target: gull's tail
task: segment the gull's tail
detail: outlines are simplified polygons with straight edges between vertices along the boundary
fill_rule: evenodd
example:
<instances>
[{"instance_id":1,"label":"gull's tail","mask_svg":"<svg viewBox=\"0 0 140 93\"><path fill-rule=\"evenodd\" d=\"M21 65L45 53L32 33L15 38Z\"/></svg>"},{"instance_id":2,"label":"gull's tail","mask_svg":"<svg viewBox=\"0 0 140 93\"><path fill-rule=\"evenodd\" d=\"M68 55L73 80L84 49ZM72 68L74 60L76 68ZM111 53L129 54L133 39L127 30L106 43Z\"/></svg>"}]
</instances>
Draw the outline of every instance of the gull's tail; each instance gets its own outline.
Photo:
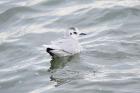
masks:
<instances>
[{"instance_id":1,"label":"gull's tail","mask_svg":"<svg viewBox=\"0 0 140 93\"><path fill-rule=\"evenodd\" d=\"M66 56L71 55L71 53L66 51L55 45L43 45L43 47L45 47L47 53L51 55L50 56L54 57L55 56Z\"/></svg>"},{"instance_id":2,"label":"gull's tail","mask_svg":"<svg viewBox=\"0 0 140 93\"><path fill-rule=\"evenodd\" d=\"M56 46L52 45L44 45L42 46L46 48L46 52L50 54L52 57L56 55L55 54L54 52L59 50L60 49Z\"/></svg>"},{"instance_id":3,"label":"gull's tail","mask_svg":"<svg viewBox=\"0 0 140 93\"><path fill-rule=\"evenodd\" d=\"M54 56L54 53L50 52L55 49L51 48L46 48L46 52L47 52L52 56Z\"/></svg>"}]
</instances>

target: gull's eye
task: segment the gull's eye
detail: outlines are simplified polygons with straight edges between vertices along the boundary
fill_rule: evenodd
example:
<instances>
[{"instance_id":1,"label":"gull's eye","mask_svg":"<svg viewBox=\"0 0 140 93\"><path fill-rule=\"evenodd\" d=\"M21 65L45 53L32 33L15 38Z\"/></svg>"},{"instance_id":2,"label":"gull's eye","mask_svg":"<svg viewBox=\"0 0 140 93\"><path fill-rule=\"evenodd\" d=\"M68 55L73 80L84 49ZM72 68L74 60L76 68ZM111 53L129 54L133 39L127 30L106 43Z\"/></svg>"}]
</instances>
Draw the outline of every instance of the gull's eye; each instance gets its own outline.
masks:
<instances>
[{"instance_id":1,"label":"gull's eye","mask_svg":"<svg viewBox=\"0 0 140 93\"><path fill-rule=\"evenodd\" d=\"M72 32L75 34L77 34L77 32Z\"/></svg>"},{"instance_id":2,"label":"gull's eye","mask_svg":"<svg viewBox=\"0 0 140 93\"><path fill-rule=\"evenodd\" d=\"M72 33L69 34L72 35Z\"/></svg>"}]
</instances>

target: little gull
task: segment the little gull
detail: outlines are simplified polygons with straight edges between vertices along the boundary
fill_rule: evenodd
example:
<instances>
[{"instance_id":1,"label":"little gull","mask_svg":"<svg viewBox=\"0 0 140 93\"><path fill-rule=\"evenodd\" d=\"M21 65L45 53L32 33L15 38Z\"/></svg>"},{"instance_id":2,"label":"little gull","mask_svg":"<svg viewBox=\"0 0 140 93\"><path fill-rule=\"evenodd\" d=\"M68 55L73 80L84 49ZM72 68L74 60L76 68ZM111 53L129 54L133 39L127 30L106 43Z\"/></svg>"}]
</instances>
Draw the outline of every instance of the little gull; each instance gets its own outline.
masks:
<instances>
[{"instance_id":1,"label":"little gull","mask_svg":"<svg viewBox=\"0 0 140 93\"><path fill-rule=\"evenodd\" d=\"M77 28L73 27L71 27L68 29L69 30L65 32L64 38L53 42L51 42L51 45L47 45L46 52L50 54L52 57L56 56L58 57L69 56L79 53L81 50L81 46L78 40L79 35L87 35L84 33L80 33Z\"/></svg>"}]
</instances>

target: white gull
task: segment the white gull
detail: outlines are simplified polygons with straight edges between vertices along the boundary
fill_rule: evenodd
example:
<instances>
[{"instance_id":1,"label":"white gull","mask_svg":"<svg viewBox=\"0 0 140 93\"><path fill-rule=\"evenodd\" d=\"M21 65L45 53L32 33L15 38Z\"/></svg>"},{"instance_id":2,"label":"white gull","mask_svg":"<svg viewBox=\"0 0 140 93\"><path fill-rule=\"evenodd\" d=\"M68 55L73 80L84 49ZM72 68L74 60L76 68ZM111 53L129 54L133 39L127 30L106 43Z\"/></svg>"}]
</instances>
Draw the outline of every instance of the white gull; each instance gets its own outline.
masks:
<instances>
[{"instance_id":1,"label":"white gull","mask_svg":"<svg viewBox=\"0 0 140 93\"><path fill-rule=\"evenodd\" d=\"M70 27L68 30L68 31L65 32L64 38L56 41L51 42L51 44L46 46L46 52L50 54L52 57L56 56L58 57L69 56L79 53L81 50L82 49L80 44L78 38L80 35L87 35L84 33L80 33L78 29L74 27Z\"/></svg>"}]
</instances>

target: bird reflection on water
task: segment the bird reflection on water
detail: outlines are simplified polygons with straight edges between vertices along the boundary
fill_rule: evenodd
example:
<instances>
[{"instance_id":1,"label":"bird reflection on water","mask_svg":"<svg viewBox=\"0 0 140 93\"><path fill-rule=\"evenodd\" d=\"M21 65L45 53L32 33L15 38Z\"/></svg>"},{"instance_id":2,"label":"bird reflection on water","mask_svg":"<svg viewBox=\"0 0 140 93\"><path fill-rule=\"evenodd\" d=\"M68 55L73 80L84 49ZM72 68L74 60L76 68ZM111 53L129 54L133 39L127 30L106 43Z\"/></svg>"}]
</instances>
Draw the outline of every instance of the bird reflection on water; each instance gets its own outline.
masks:
<instances>
[{"instance_id":1,"label":"bird reflection on water","mask_svg":"<svg viewBox=\"0 0 140 93\"><path fill-rule=\"evenodd\" d=\"M50 62L50 67L48 71L50 72L51 76L50 77L50 81L53 81L57 83L55 86L56 86L56 87L61 85L65 83L70 81L72 78L70 77L65 77L65 75L63 76L62 74L66 73L66 74L71 73L76 74L74 73L79 73L71 70L72 71L69 70L68 72L68 70L65 72L64 73L65 67L66 66L69 64L70 64L74 63L79 62L80 59L79 54L75 54L75 55L64 57L52 57L52 60Z\"/></svg>"}]
</instances>

